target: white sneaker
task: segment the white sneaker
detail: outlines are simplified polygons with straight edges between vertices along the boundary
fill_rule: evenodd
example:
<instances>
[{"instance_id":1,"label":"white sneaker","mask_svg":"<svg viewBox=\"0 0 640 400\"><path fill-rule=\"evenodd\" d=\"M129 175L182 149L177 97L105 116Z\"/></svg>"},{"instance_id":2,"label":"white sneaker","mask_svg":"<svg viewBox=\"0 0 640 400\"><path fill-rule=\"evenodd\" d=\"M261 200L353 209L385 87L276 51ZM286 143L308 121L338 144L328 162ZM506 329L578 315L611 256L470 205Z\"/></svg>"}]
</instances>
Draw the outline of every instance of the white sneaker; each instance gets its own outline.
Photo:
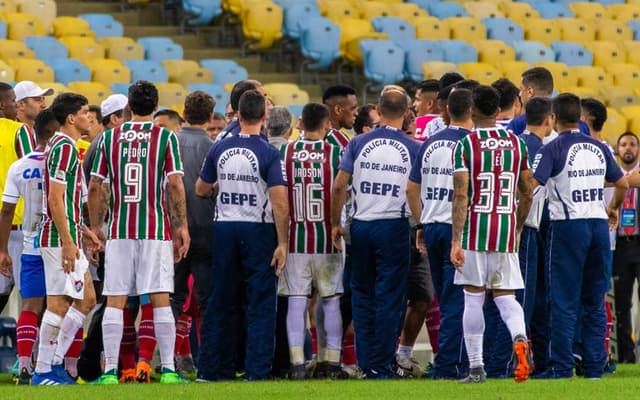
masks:
<instances>
[{"instance_id":1,"label":"white sneaker","mask_svg":"<svg viewBox=\"0 0 640 400\"><path fill-rule=\"evenodd\" d=\"M401 357L396 353L396 362L399 368L400 368L406 372L412 377L417 378L421 377L424 373L424 372L419 363L412 357Z\"/></svg>"},{"instance_id":2,"label":"white sneaker","mask_svg":"<svg viewBox=\"0 0 640 400\"><path fill-rule=\"evenodd\" d=\"M342 364L342 370L348 374L350 379L363 379L364 377L364 372L356 365L346 365Z\"/></svg>"}]
</instances>

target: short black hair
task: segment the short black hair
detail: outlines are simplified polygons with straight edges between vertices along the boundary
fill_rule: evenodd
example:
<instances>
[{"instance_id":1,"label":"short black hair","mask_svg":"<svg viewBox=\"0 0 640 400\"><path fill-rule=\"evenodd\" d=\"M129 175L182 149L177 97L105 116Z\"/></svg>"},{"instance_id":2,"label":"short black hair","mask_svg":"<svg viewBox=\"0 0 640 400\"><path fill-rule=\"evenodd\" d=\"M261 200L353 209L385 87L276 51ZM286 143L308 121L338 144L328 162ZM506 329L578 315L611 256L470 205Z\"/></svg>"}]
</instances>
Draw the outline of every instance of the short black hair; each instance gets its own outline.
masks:
<instances>
[{"instance_id":1,"label":"short black hair","mask_svg":"<svg viewBox=\"0 0 640 400\"><path fill-rule=\"evenodd\" d=\"M416 91L420 90L423 93L438 93L440 89L440 81L435 79L427 79L429 80L424 80L417 85L416 87Z\"/></svg>"},{"instance_id":2,"label":"short black hair","mask_svg":"<svg viewBox=\"0 0 640 400\"><path fill-rule=\"evenodd\" d=\"M34 128L38 142L42 143L46 143L55 132L48 132L47 126L53 122L59 125L59 123L54 113L51 108L46 108L48 109L43 110L37 115L35 119Z\"/></svg>"},{"instance_id":3,"label":"short black hair","mask_svg":"<svg viewBox=\"0 0 640 400\"><path fill-rule=\"evenodd\" d=\"M246 92L250 90L255 90L260 85L258 81L254 80L243 80L235 83L231 91L230 96L230 103L231 107L234 112L238 112L239 108L239 101L241 96Z\"/></svg>"},{"instance_id":4,"label":"short black hair","mask_svg":"<svg viewBox=\"0 0 640 400\"><path fill-rule=\"evenodd\" d=\"M323 104L325 104L331 99L335 97L346 97L350 95L356 95L355 89L349 86L345 85L336 85L328 87L323 93L322 100Z\"/></svg>"},{"instance_id":5,"label":"short black hair","mask_svg":"<svg viewBox=\"0 0 640 400\"><path fill-rule=\"evenodd\" d=\"M529 87L533 87L537 92L541 92L537 95L546 95L550 96L553 92L554 86L554 82L553 77L550 71L543 67L534 67L527 70L522 73L522 85Z\"/></svg>"},{"instance_id":6,"label":"short black hair","mask_svg":"<svg viewBox=\"0 0 640 400\"><path fill-rule=\"evenodd\" d=\"M541 97L535 97L529 100L525 106L525 114L526 124L533 126L538 126L542 125L544 121L551 113L551 100L547 98Z\"/></svg>"},{"instance_id":7,"label":"short black hair","mask_svg":"<svg viewBox=\"0 0 640 400\"><path fill-rule=\"evenodd\" d=\"M151 115L158 106L159 98L158 91L155 85L148 81L138 80L129 87L128 94L128 103L132 113L139 116L144 116Z\"/></svg>"},{"instance_id":8,"label":"short black hair","mask_svg":"<svg viewBox=\"0 0 640 400\"><path fill-rule=\"evenodd\" d=\"M493 82L491 86L495 88L499 92L500 96L500 105L501 110L508 110L512 109L519 95L519 88L510 80L505 78L501 78Z\"/></svg>"},{"instance_id":9,"label":"short black hair","mask_svg":"<svg viewBox=\"0 0 640 400\"><path fill-rule=\"evenodd\" d=\"M5 92L11 90L13 90L13 87L7 83L5 82L0 82L0 92Z\"/></svg>"},{"instance_id":10,"label":"short black hair","mask_svg":"<svg viewBox=\"0 0 640 400\"><path fill-rule=\"evenodd\" d=\"M470 118L472 112L473 104L473 100L472 91L465 89L460 89L456 88L455 90L451 92L448 98L448 113L452 120L462 120Z\"/></svg>"},{"instance_id":11,"label":"short black hair","mask_svg":"<svg viewBox=\"0 0 640 400\"><path fill-rule=\"evenodd\" d=\"M620 143L621 139L627 136L631 136L635 138L637 143L640 144L640 138L634 133L630 131L626 131L619 136L616 143L616 149L619 145L619 141ZM617 152L617 149L616 150Z\"/></svg>"},{"instance_id":12,"label":"short black hair","mask_svg":"<svg viewBox=\"0 0 640 400\"><path fill-rule=\"evenodd\" d=\"M111 120L111 116L113 115L119 118L123 117L124 111L123 109L120 110L118 110L106 116L101 119L102 125L106 127L106 126L110 124Z\"/></svg>"},{"instance_id":13,"label":"short black hair","mask_svg":"<svg viewBox=\"0 0 640 400\"><path fill-rule=\"evenodd\" d=\"M478 85L473 91L473 98L474 108L482 115L488 117L495 116L499 109L500 96L497 90L491 86L483 85Z\"/></svg>"},{"instance_id":14,"label":"short black hair","mask_svg":"<svg viewBox=\"0 0 640 400\"><path fill-rule=\"evenodd\" d=\"M371 119L370 112L375 110L376 106L370 103L364 105L359 108L357 113L353 127L355 132L358 134L364 133L363 132L364 127L369 127L374 128L373 124L373 120Z\"/></svg>"},{"instance_id":15,"label":"short black hair","mask_svg":"<svg viewBox=\"0 0 640 400\"><path fill-rule=\"evenodd\" d=\"M172 109L164 109L157 111L153 116L154 120L157 117L162 116L166 116L170 119L177 121L181 124L184 123L184 119L182 118L178 112Z\"/></svg>"},{"instance_id":16,"label":"short black hair","mask_svg":"<svg viewBox=\"0 0 640 400\"><path fill-rule=\"evenodd\" d=\"M409 99L406 94L395 90L384 92L380 97L378 107L382 116L389 118L402 118L409 108Z\"/></svg>"},{"instance_id":17,"label":"short black hair","mask_svg":"<svg viewBox=\"0 0 640 400\"><path fill-rule=\"evenodd\" d=\"M439 86L440 90L441 90L460 81L464 80L464 77L460 74L456 72L447 72L440 77L439 82Z\"/></svg>"},{"instance_id":18,"label":"short black hair","mask_svg":"<svg viewBox=\"0 0 640 400\"><path fill-rule=\"evenodd\" d=\"M238 105L238 111L241 118L248 124L255 124L264 118L266 110L266 100L264 96L255 90L249 90L241 94Z\"/></svg>"},{"instance_id":19,"label":"short black hair","mask_svg":"<svg viewBox=\"0 0 640 400\"><path fill-rule=\"evenodd\" d=\"M448 86L443 88L439 91L437 96L436 99L439 100L447 100L452 90L454 89L455 85L456 84L452 84Z\"/></svg>"},{"instance_id":20,"label":"short black hair","mask_svg":"<svg viewBox=\"0 0 640 400\"><path fill-rule=\"evenodd\" d=\"M75 93L67 92L58 95L52 103L51 107L50 107L60 125L64 125L68 116L78 113L82 108L84 106L88 104L88 100L85 96Z\"/></svg>"},{"instance_id":21,"label":"short black hair","mask_svg":"<svg viewBox=\"0 0 640 400\"><path fill-rule=\"evenodd\" d=\"M96 120L101 122L102 124L103 119L102 117L101 110L100 106L96 105L90 105L89 108L89 112L91 112L95 114L96 116Z\"/></svg>"},{"instance_id":22,"label":"short black hair","mask_svg":"<svg viewBox=\"0 0 640 400\"><path fill-rule=\"evenodd\" d=\"M304 106L301 115L302 125L304 130L312 132L317 131L322 128L323 122L329 118L329 111L326 105L317 103L309 103Z\"/></svg>"},{"instance_id":23,"label":"short black hair","mask_svg":"<svg viewBox=\"0 0 640 400\"><path fill-rule=\"evenodd\" d=\"M480 86L480 83L476 80L468 79L464 79L454 84L455 89L467 89L472 91L479 86Z\"/></svg>"},{"instance_id":24,"label":"short black hair","mask_svg":"<svg viewBox=\"0 0 640 400\"><path fill-rule=\"evenodd\" d=\"M556 121L562 124L578 124L581 117L581 105L580 98L574 94L570 93L562 93L552 99L552 112L556 117Z\"/></svg>"},{"instance_id":25,"label":"short black hair","mask_svg":"<svg viewBox=\"0 0 640 400\"><path fill-rule=\"evenodd\" d=\"M586 98L581 100L581 106L584 111L591 117L591 125L595 131L601 131L608 117L606 107L603 103L596 99L592 98Z\"/></svg>"}]
</instances>

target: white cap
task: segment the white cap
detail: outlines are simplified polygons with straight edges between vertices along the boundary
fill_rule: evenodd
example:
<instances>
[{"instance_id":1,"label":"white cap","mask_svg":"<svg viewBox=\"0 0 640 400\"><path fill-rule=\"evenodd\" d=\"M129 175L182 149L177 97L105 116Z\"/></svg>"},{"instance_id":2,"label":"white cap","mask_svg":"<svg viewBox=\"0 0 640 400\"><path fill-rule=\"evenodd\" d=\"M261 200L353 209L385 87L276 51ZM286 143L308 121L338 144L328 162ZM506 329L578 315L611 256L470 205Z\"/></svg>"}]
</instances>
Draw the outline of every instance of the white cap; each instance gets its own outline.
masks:
<instances>
[{"instance_id":1,"label":"white cap","mask_svg":"<svg viewBox=\"0 0 640 400\"><path fill-rule=\"evenodd\" d=\"M54 94L54 90L51 88L41 89L38 85L31 81L21 81L14 86L14 90L16 97L16 101L22 100L26 98L34 97L47 96Z\"/></svg>"},{"instance_id":2,"label":"white cap","mask_svg":"<svg viewBox=\"0 0 640 400\"><path fill-rule=\"evenodd\" d=\"M116 112L124 109L128 105L128 100L127 96L120 94L113 94L108 97L102 102L100 106L101 112L103 118L108 116Z\"/></svg>"}]
</instances>

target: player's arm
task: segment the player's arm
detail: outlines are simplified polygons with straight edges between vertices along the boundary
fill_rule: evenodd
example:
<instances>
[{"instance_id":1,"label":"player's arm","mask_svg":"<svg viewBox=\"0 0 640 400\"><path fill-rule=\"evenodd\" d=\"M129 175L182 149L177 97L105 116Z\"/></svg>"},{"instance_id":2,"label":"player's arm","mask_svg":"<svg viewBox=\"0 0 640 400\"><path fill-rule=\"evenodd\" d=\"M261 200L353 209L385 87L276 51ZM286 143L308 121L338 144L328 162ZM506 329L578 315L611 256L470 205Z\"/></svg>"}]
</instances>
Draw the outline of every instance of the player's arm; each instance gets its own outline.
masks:
<instances>
[{"instance_id":1,"label":"player's arm","mask_svg":"<svg viewBox=\"0 0 640 400\"><path fill-rule=\"evenodd\" d=\"M271 263L276 269L276 275L279 276L285 265L286 259L289 229L289 213L288 194L287 187L283 185L269 187L269 194L272 206L273 215L276 228L278 244Z\"/></svg>"},{"instance_id":2,"label":"player's arm","mask_svg":"<svg viewBox=\"0 0 640 400\"><path fill-rule=\"evenodd\" d=\"M3 201L1 210L0 211L0 274L9 277L12 275L12 261L8 251L8 242L16 205L5 201Z\"/></svg>"},{"instance_id":3,"label":"player's arm","mask_svg":"<svg viewBox=\"0 0 640 400\"><path fill-rule=\"evenodd\" d=\"M332 240L334 247L341 251L342 249L342 245L341 240L345 233L340 221L342 210L346 199L347 189L351 178L351 174L342 170L340 170L335 178L332 189L331 202L331 212Z\"/></svg>"},{"instance_id":4,"label":"player's arm","mask_svg":"<svg viewBox=\"0 0 640 400\"><path fill-rule=\"evenodd\" d=\"M457 269L461 269L464 263L464 254L461 247L461 240L465 222L467 218L468 207L469 171L456 171L453 176L454 184L454 191L452 209L452 239L451 260Z\"/></svg>"},{"instance_id":5,"label":"player's arm","mask_svg":"<svg viewBox=\"0 0 640 400\"><path fill-rule=\"evenodd\" d=\"M186 213L186 196L182 177L182 173L174 173L167 176L167 187L170 219L173 232L172 238L174 249L174 261L177 262L186 257L190 244L190 238Z\"/></svg>"},{"instance_id":6,"label":"player's arm","mask_svg":"<svg viewBox=\"0 0 640 400\"><path fill-rule=\"evenodd\" d=\"M218 186L217 182L211 183L206 182L200 178L198 178L195 185L195 192L197 196L205 198L216 198L218 190Z\"/></svg>"},{"instance_id":7,"label":"player's arm","mask_svg":"<svg viewBox=\"0 0 640 400\"><path fill-rule=\"evenodd\" d=\"M103 186L103 178L93 174L89 182L88 195L88 205L90 226L93 232L97 235L101 230L100 228L104 222L108 205L107 200L104 194Z\"/></svg>"},{"instance_id":8,"label":"player's arm","mask_svg":"<svg viewBox=\"0 0 640 400\"><path fill-rule=\"evenodd\" d=\"M422 211L422 204L420 196L421 194L421 184L408 180L406 192L407 194L407 200L411 211L412 217L415 223L418 224L420 223L420 218Z\"/></svg>"},{"instance_id":9,"label":"player's arm","mask_svg":"<svg viewBox=\"0 0 640 400\"><path fill-rule=\"evenodd\" d=\"M531 170L527 169L521 171L518 183L518 195L517 218L517 232L521 232L530 210L533 199L533 190L538 184L536 180L533 177Z\"/></svg>"}]
</instances>

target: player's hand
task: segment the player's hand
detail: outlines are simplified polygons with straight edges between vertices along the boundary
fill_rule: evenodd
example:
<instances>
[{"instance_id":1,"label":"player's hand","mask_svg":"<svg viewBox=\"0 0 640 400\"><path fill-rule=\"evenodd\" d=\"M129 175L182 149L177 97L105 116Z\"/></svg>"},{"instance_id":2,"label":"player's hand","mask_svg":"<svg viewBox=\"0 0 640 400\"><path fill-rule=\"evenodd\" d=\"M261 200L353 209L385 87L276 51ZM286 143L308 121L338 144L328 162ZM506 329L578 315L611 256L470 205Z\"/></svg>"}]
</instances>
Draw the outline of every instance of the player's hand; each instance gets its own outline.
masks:
<instances>
[{"instance_id":1,"label":"player's hand","mask_svg":"<svg viewBox=\"0 0 640 400\"><path fill-rule=\"evenodd\" d=\"M465 259L464 252L459 242L452 242L450 257L451 261L454 265L457 271L461 272L464 265Z\"/></svg>"},{"instance_id":2,"label":"player's hand","mask_svg":"<svg viewBox=\"0 0 640 400\"><path fill-rule=\"evenodd\" d=\"M8 253L4 252L0 252L0 274L6 277L11 277L12 275L12 260Z\"/></svg>"},{"instance_id":3,"label":"player's hand","mask_svg":"<svg viewBox=\"0 0 640 400\"><path fill-rule=\"evenodd\" d=\"M342 252L342 240L345 236L346 233L344 227L340 225L336 226L333 226L331 232L332 241L333 245L337 250Z\"/></svg>"},{"instance_id":4,"label":"player's hand","mask_svg":"<svg viewBox=\"0 0 640 400\"><path fill-rule=\"evenodd\" d=\"M104 244L105 242L106 244L106 237L103 230L102 231L101 227L93 227L95 228L91 228L91 232L96 236L98 240Z\"/></svg>"},{"instance_id":5,"label":"player's hand","mask_svg":"<svg viewBox=\"0 0 640 400\"><path fill-rule=\"evenodd\" d=\"M423 229L420 229L416 230L416 244L415 244L417 249L422 256L426 256L427 254L427 250L424 239L424 231Z\"/></svg>"},{"instance_id":6,"label":"player's hand","mask_svg":"<svg viewBox=\"0 0 640 400\"><path fill-rule=\"evenodd\" d=\"M80 252L78 247L72 242L68 243L62 243L62 267L64 272L67 273L73 272L75 269L75 264L76 260L80 258Z\"/></svg>"},{"instance_id":7,"label":"player's hand","mask_svg":"<svg viewBox=\"0 0 640 400\"><path fill-rule=\"evenodd\" d=\"M282 244L277 246L274 252L272 260L270 265L276 269L276 276L280 276L284 268L286 263L287 253L287 244Z\"/></svg>"},{"instance_id":8,"label":"player's hand","mask_svg":"<svg viewBox=\"0 0 640 400\"><path fill-rule=\"evenodd\" d=\"M610 230L615 230L618 228L619 214L619 210L617 209L608 208L607 210L609 227Z\"/></svg>"},{"instance_id":9,"label":"player's hand","mask_svg":"<svg viewBox=\"0 0 640 400\"><path fill-rule=\"evenodd\" d=\"M516 244L518 247L519 248L521 241L522 231L523 231L522 229L518 229L516 233Z\"/></svg>"},{"instance_id":10,"label":"player's hand","mask_svg":"<svg viewBox=\"0 0 640 400\"><path fill-rule=\"evenodd\" d=\"M174 230L173 237L174 263L177 263L181 260L187 257L187 255L190 245L190 237L187 226L182 226Z\"/></svg>"},{"instance_id":11,"label":"player's hand","mask_svg":"<svg viewBox=\"0 0 640 400\"><path fill-rule=\"evenodd\" d=\"M93 231L88 229L83 232L83 242L89 252L96 253L103 251L103 242L98 235ZM104 234L100 231L102 237L104 238Z\"/></svg>"}]
</instances>

